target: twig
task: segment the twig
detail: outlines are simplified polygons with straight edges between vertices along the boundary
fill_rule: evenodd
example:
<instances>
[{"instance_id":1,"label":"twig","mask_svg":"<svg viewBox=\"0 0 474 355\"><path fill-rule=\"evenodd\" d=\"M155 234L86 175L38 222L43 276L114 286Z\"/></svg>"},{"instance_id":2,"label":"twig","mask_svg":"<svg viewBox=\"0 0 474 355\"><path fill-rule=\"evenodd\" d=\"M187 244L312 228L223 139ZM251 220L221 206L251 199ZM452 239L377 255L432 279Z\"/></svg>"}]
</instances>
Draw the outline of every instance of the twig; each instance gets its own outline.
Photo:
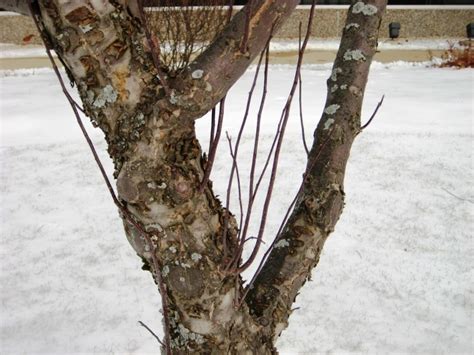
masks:
<instances>
[{"instance_id":1,"label":"twig","mask_svg":"<svg viewBox=\"0 0 474 355\"><path fill-rule=\"evenodd\" d=\"M211 113L211 123L210 134L209 143L209 147L207 151L208 152L207 154L209 155L210 150L211 152L213 141L214 143L215 129L216 108L214 107L213 106Z\"/></svg>"},{"instance_id":2,"label":"twig","mask_svg":"<svg viewBox=\"0 0 474 355\"><path fill-rule=\"evenodd\" d=\"M308 146L306 141L303 114L302 93L302 80L301 71L298 78L299 82L298 88L299 86L299 110L300 122L302 139L305 151L308 157L309 151ZM300 53L301 49L301 40L302 36L301 31L302 24L300 21L299 26L299 43L298 50Z\"/></svg>"},{"instance_id":3,"label":"twig","mask_svg":"<svg viewBox=\"0 0 474 355\"><path fill-rule=\"evenodd\" d=\"M302 64L303 57L306 46L309 40L314 13L315 4L315 0L313 0L309 16L308 26L303 44L299 53L294 80L284 109L282 113L284 112L282 124L274 154L272 170L262 213L260 225L255 246L248 260L239 267L235 272L240 273L247 269L253 262L257 254L261 244L266 224L266 220L273 190L276 174L278 168L279 156L282 144L286 126L288 121L292 100L297 86Z\"/></svg>"},{"instance_id":4,"label":"twig","mask_svg":"<svg viewBox=\"0 0 474 355\"><path fill-rule=\"evenodd\" d=\"M139 14L142 24L144 28L145 34L151 53L153 62L158 76L166 94L169 96L170 94L170 90L168 85L165 79L165 76L161 69L161 66L159 58L157 55L157 51L149 30L144 12L143 8L143 4L142 0L137 0L138 2Z\"/></svg>"},{"instance_id":5,"label":"twig","mask_svg":"<svg viewBox=\"0 0 474 355\"><path fill-rule=\"evenodd\" d=\"M253 94L256 84L260 69L261 64L263 57L264 53L262 50L251 87L250 92L249 90L244 116L242 122L236 141L235 145L234 152L236 158L235 161L237 161L239 147L242 134L245 127L249 112L252 98ZM233 162L228 182L226 197L226 201L223 230L222 239L223 237L224 256L223 260L225 261L227 257L227 252L228 252L226 243L228 227L229 217L229 209L231 193L233 181L235 170L236 165ZM271 39L270 35L267 45Z\"/></svg>"},{"instance_id":6,"label":"twig","mask_svg":"<svg viewBox=\"0 0 474 355\"><path fill-rule=\"evenodd\" d=\"M138 321L139 324L150 332L155 338L159 343L160 345L164 347L165 346L163 342L161 340L147 325L141 321Z\"/></svg>"},{"instance_id":7,"label":"twig","mask_svg":"<svg viewBox=\"0 0 474 355\"><path fill-rule=\"evenodd\" d=\"M233 8L234 1L232 0L230 0L228 7L229 5L227 16L227 22L230 22L231 18L232 18Z\"/></svg>"},{"instance_id":8,"label":"twig","mask_svg":"<svg viewBox=\"0 0 474 355\"><path fill-rule=\"evenodd\" d=\"M474 204L474 201L470 199L464 198L457 195L444 188L440 188L444 191L450 195L458 199L459 200L464 201L469 203Z\"/></svg>"},{"instance_id":9,"label":"twig","mask_svg":"<svg viewBox=\"0 0 474 355\"><path fill-rule=\"evenodd\" d=\"M221 99L219 109L219 114L216 133L211 145L204 175L203 179L200 186L199 191L202 193L209 180L215 158L216 153L221 133L222 129L224 114L225 96Z\"/></svg>"},{"instance_id":10,"label":"twig","mask_svg":"<svg viewBox=\"0 0 474 355\"><path fill-rule=\"evenodd\" d=\"M257 115L255 136L254 139L254 144L250 174L249 179L249 196L244 226L239 230L240 238L239 236L240 247L226 269L236 266L241 256L246 239L252 213L252 210L256 195L254 191L254 181L260 135L260 130L262 115L268 88L268 76L269 54L269 46L267 46L265 50L265 58L264 75L263 90L259 110Z\"/></svg>"},{"instance_id":11,"label":"twig","mask_svg":"<svg viewBox=\"0 0 474 355\"><path fill-rule=\"evenodd\" d=\"M384 100L384 96L386 95L383 95L381 99L377 105L373 113L369 119L366 124L365 124L360 128L360 132L361 131L368 127L372 121L375 117Z\"/></svg>"},{"instance_id":12,"label":"twig","mask_svg":"<svg viewBox=\"0 0 474 355\"><path fill-rule=\"evenodd\" d=\"M254 200L254 183L255 173L258 151L259 142L260 138L260 133L261 121L267 93L268 89L268 74L269 60L269 56L270 50L267 45L265 57L264 72L263 89L259 110L257 116L255 133L254 142L254 146L252 156L252 161L249 180L249 201Z\"/></svg>"},{"instance_id":13,"label":"twig","mask_svg":"<svg viewBox=\"0 0 474 355\"><path fill-rule=\"evenodd\" d=\"M302 192L308 177L308 175L304 175L303 180L301 183L299 188L286 212L284 217L281 223L274 239L260 261L259 265L250 282L247 286L245 291L240 302L239 306L243 303L247 294L251 290L256 279L263 267L269 255L273 249L278 240L289 217L297 201L299 196ZM327 143L328 143L335 128L333 127L322 144L318 148L317 153L312 161L308 166L307 171L312 170Z\"/></svg>"},{"instance_id":14,"label":"twig","mask_svg":"<svg viewBox=\"0 0 474 355\"><path fill-rule=\"evenodd\" d=\"M252 14L253 0L248 0L248 1L245 7L245 17L246 15L245 30L244 35L241 42L240 48L240 52L243 54L247 52L247 46L249 34L250 20Z\"/></svg>"},{"instance_id":15,"label":"twig","mask_svg":"<svg viewBox=\"0 0 474 355\"><path fill-rule=\"evenodd\" d=\"M240 213L239 231L241 230L243 221L243 209L242 196L241 183L239 170L238 165L234 151L233 151L231 139L227 131L226 134L226 139L227 137L230 153L230 154L233 160L233 164L235 164L236 177L237 179L238 197Z\"/></svg>"}]
</instances>

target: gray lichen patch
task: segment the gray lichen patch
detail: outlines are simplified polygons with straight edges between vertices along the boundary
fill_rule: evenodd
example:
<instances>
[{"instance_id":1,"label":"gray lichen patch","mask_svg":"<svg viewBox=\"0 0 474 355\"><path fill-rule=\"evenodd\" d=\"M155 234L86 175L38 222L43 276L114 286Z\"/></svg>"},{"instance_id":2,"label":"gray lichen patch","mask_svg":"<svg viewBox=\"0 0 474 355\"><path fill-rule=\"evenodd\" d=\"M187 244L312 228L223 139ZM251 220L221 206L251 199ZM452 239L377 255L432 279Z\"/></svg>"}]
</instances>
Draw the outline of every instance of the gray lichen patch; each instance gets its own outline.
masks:
<instances>
[{"instance_id":1,"label":"gray lichen patch","mask_svg":"<svg viewBox=\"0 0 474 355\"><path fill-rule=\"evenodd\" d=\"M347 61L353 60L357 61L361 60L365 61L366 59L366 57L361 50L357 49L355 50L347 50L344 54L344 60Z\"/></svg>"},{"instance_id":2,"label":"gray lichen patch","mask_svg":"<svg viewBox=\"0 0 474 355\"><path fill-rule=\"evenodd\" d=\"M90 24L87 24L79 26L83 33L87 33L93 30L95 28Z\"/></svg>"},{"instance_id":3,"label":"gray lichen patch","mask_svg":"<svg viewBox=\"0 0 474 355\"><path fill-rule=\"evenodd\" d=\"M335 114L340 107L341 106L337 104L334 104L327 106L323 113L325 113L329 115L331 115Z\"/></svg>"},{"instance_id":4,"label":"gray lichen patch","mask_svg":"<svg viewBox=\"0 0 474 355\"><path fill-rule=\"evenodd\" d=\"M355 23L350 23L346 25L345 28L347 30L351 29L352 28L359 28L360 26L359 24Z\"/></svg>"},{"instance_id":5,"label":"gray lichen patch","mask_svg":"<svg viewBox=\"0 0 474 355\"><path fill-rule=\"evenodd\" d=\"M274 246L275 249L287 247L290 245L289 242L285 239L281 239L281 240L277 242Z\"/></svg>"},{"instance_id":6,"label":"gray lichen patch","mask_svg":"<svg viewBox=\"0 0 474 355\"><path fill-rule=\"evenodd\" d=\"M169 266L165 265L162 270L162 275L163 277L167 277L169 273L170 269L169 270Z\"/></svg>"},{"instance_id":7,"label":"gray lichen patch","mask_svg":"<svg viewBox=\"0 0 474 355\"><path fill-rule=\"evenodd\" d=\"M158 223L151 223L146 225L145 226L145 230L148 232L153 231L157 231L158 233L162 233L164 230L162 226Z\"/></svg>"},{"instance_id":8,"label":"gray lichen patch","mask_svg":"<svg viewBox=\"0 0 474 355\"><path fill-rule=\"evenodd\" d=\"M330 78L333 81L337 81L337 77L339 73L342 73L342 69L340 68L334 68L332 71Z\"/></svg>"},{"instance_id":9,"label":"gray lichen patch","mask_svg":"<svg viewBox=\"0 0 474 355\"><path fill-rule=\"evenodd\" d=\"M202 255L198 253L192 253L191 258L194 262L198 262L202 257Z\"/></svg>"},{"instance_id":10,"label":"gray lichen patch","mask_svg":"<svg viewBox=\"0 0 474 355\"><path fill-rule=\"evenodd\" d=\"M92 105L97 108L102 108L108 103L114 103L117 99L118 95L114 88L109 84L107 85L106 85L95 99ZM88 92L89 96L91 92Z\"/></svg>"},{"instance_id":11,"label":"gray lichen patch","mask_svg":"<svg viewBox=\"0 0 474 355\"><path fill-rule=\"evenodd\" d=\"M167 186L165 182L163 182L157 186L159 189L165 189Z\"/></svg>"},{"instance_id":12,"label":"gray lichen patch","mask_svg":"<svg viewBox=\"0 0 474 355\"><path fill-rule=\"evenodd\" d=\"M193 343L200 344L204 343L204 338L201 334L195 333L191 331L181 324L178 324L177 329L178 337L173 339L170 345L174 348L180 348L184 346L184 347L189 348L191 344L189 343Z\"/></svg>"},{"instance_id":13,"label":"gray lichen patch","mask_svg":"<svg viewBox=\"0 0 474 355\"><path fill-rule=\"evenodd\" d=\"M378 10L376 6L370 4L366 4L360 1L353 6L352 11L355 14L361 13L367 16L370 16L376 14Z\"/></svg>"},{"instance_id":14,"label":"gray lichen patch","mask_svg":"<svg viewBox=\"0 0 474 355\"><path fill-rule=\"evenodd\" d=\"M324 128L322 129L327 130L334 124L335 120L331 118L330 118L327 120L326 121L324 125Z\"/></svg>"},{"instance_id":15,"label":"gray lichen patch","mask_svg":"<svg viewBox=\"0 0 474 355\"><path fill-rule=\"evenodd\" d=\"M200 79L202 78L204 73L203 70L199 69L192 71L191 77L194 79Z\"/></svg>"},{"instance_id":16,"label":"gray lichen patch","mask_svg":"<svg viewBox=\"0 0 474 355\"><path fill-rule=\"evenodd\" d=\"M178 103L178 98L175 91L173 89L170 94L170 95L169 99L170 103L174 105Z\"/></svg>"},{"instance_id":17,"label":"gray lichen patch","mask_svg":"<svg viewBox=\"0 0 474 355\"><path fill-rule=\"evenodd\" d=\"M86 99L89 104L92 104L94 100L95 96L94 92L89 90L86 95L87 95Z\"/></svg>"}]
</instances>

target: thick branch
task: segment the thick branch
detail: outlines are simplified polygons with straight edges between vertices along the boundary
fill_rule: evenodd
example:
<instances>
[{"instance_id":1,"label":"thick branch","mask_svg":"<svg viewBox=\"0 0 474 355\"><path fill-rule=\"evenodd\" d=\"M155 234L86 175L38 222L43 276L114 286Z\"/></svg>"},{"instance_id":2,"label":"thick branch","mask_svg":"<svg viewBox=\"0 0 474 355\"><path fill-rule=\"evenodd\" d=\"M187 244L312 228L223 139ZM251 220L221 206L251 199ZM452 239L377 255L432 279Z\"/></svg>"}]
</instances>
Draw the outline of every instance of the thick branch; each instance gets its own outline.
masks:
<instances>
[{"instance_id":1,"label":"thick branch","mask_svg":"<svg viewBox=\"0 0 474 355\"><path fill-rule=\"evenodd\" d=\"M262 269L258 275L248 295L247 304L261 324L269 324L270 336L277 337L286 326L297 292L311 275L311 271L317 264L324 242L333 229L342 211L344 203L343 183L346 165L354 138L360 131L360 116L363 97L371 61L376 49L378 31L382 15L386 5L386 0L369 0L353 3L349 10L344 32L331 77L328 80L328 94L324 112L315 133L315 139L309 156L304 180L298 196L296 206Z\"/></svg>"},{"instance_id":2,"label":"thick branch","mask_svg":"<svg viewBox=\"0 0 474 355\"><path fill-rule=\"evenodd\" d=\"M182 73L180 77L176 78L173 83L178 99L178 105L186 109L188 117L199 118L217 104L225 95L230 88L240 77L257 56L264 48L272 32L276 31L281 24L287 19L298 3L298 0L277 0L273 1L261 0L253 0L252 5L251 17L249 22L247 48L245 53L241 53L241 43L246 30L246 8L236 14L220 35L191 65L189 70ZM204 95L189 95L197 81L205 88Z\"/></svg>"}]
</instances>

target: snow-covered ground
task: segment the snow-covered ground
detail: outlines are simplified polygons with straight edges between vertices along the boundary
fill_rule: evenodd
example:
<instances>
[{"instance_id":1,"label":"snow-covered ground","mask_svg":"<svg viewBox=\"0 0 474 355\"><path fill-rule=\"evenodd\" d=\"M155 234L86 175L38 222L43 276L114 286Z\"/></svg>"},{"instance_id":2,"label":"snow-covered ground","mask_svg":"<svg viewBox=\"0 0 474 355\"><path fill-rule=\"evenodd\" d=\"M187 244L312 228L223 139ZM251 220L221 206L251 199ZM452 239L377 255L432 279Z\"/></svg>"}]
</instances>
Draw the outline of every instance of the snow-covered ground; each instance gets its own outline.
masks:
<instances>
[{"instance_id":1,"label":"snow-covered ground","mask_svg":"<svg viewBox=\"0 0 474 355\"><path fill-rule=\"evenodd\" d=\"M378 50L416 50L420 51L437 50L446 50L453 46L459 47L460 38L444 39L423 39L403 39L391 40L387 39L379 41ZM0 59L13 58L46 57L44 46L38 45L20 45L0 43ZM308 51L337 51L340 39L313 39L308 42L306 49ZM293 40L275 40L271 42L270 49L272 53L294 52L298 51L298 42Z\"/></svg>"},{"instance_id":2,"label":"snow-covered ground","mask_svg":"<svg viewBox=\"0 0 474 355\"><path fill-rule=\"evenodd\" d=\"M345 190L347 194L345 212L326 245L319 265L297 299L296 309L277 346L286 354L345 353L413 353L434 354L473 353L473 185L473 127L474 71L430 68L402 63L386 65L374 63L362 115L368 118L383 93L387 97L373 124L357 138L348 167ZM149 274L140 270L141 264L126 240L115 208L51 70L0 71L0 234L0 319L0 353L9 353L129 353L140 354L157 352L157 342L137 323L140 319L161 334L160 299ZM305 161L295 105L287 134L267 232L269 240L298 186ZM303 67L305 119L308 141L323 109L329 65ZM290 66L271 66L270 89L263 127L263 148L269 144L294 74ZM235 137L254 70L248 70L227 98L226 130ZM213 173L214 184L219 195L224 196L230 159L223 139ZM241 175L247 175L253 120L241 148ZM109 170L111 170L100 133L92 129L92 136ZM207 147L209 119L202 119L197 123L203 146Z\"/></svg>"},{"instance_id":3,"label":"snow-covered ground","mask_svg":"<svg viewBox=\"0 0 474 355\"><path fill-rule=\"evenodd\" d=\"M459 47L459 43L460 39L423 39L397 39L396 40L386 39L379 40L378 50L382 51L387 50L446 50L454 46ZM306 49L310 51L321 50L327 50L338 51L340 40L336 39L313 39L308 42ZM276 40L271 42L270 49L273 52L285 52L298 51L298 41L290 40Z\"/></svg>"}]
</instances>

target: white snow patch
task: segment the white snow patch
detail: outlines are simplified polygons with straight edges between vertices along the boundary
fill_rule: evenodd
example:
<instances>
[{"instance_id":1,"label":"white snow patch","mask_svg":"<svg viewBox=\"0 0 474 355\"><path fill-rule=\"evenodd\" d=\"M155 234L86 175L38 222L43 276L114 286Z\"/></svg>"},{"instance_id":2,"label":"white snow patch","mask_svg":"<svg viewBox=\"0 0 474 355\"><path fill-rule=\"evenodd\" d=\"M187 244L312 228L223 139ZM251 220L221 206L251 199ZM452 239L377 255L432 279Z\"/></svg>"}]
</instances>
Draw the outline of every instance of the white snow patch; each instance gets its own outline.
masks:
<instances>
[{"instance_id":1,"label":"white snow patch","mask_svg":"<svg viewBox=\"0 0 474 355\"><path fill-rule=\"evenodd\" d=\"M378 50L446 50L453 46L456 48L462 48L459 44L459 38L427 39L420 38L416 39L408 39L404 38L395 40L387 39L380 39L378 45ZM340 41L339 39L312 39L308 41L306 48L307 51L317 51L321 50L326 51L337 51L339 47ZM297 41L285 40L275 40L270 43L270 49L272 53L297 52L298 50L298 45ZM351 28L357 28L356 23L352 23L345 26Z\"/></svg>"}]
</instances>

